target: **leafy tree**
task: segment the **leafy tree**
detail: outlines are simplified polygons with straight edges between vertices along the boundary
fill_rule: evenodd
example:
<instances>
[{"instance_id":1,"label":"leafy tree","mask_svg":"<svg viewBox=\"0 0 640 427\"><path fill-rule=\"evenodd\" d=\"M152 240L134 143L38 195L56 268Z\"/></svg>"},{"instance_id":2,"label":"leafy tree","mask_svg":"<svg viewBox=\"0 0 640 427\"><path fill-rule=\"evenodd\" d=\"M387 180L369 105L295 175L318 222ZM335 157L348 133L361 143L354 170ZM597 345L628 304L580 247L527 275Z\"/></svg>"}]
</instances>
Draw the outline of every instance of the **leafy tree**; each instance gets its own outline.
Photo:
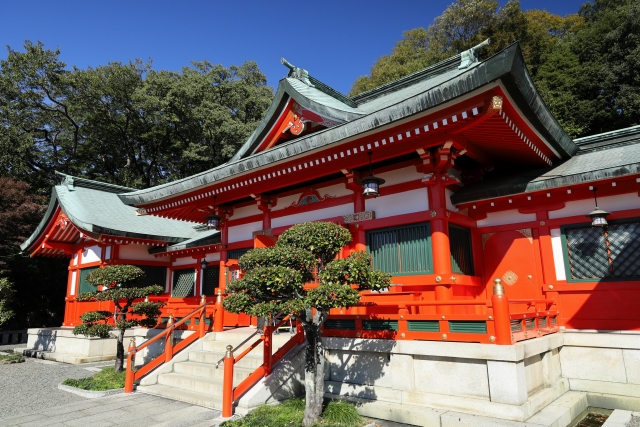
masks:
<instances>
[{"instance_id":1,"label":"leafy tree","mask_svg":"<svg viewBox=\"0 0 640 427\"><path fill-rule=\"evenodd\" d=\"M225 309L232 312L271 317L279 313L294 314L303 324L307 341L305 371L306 405L303 425L308 426L318 420L322 410L324 387L324 349L321 337L321 329L332 308L351 307L361 299L358 290L380 290L389 287L391 276L371 268L371 260L367 253L357 252L344 259L334 259L338 253L351 239L350 232L335 224L324 222L314 222L295 225L283 233L274 247L253 249L239 259L239 265L246 272L242 279L232 282L227 288L229 295L224 302ZM319 286L307 290L302 286L313 278L313 272L320 260Z\"/></svg>"},{"instance_id":2,"label":"leafy tree","mask_svg":"<svg viewBox=\"0 0 640 427\"><path fill-rule=\"evenodd\" d=\"M109 337L111 331L116 330L117 348L115 365L114 369L117 373L123 370L124 360L124 334L127 329L137 326L152 327L156 325L160 310L164 303L143 301L134 303L135 299L144 298L150 295L158 295L164 293L164 288L157 285L142 287L139 284L145 273L139 268L132 265L112 265L94 271L87 276L87 282L96 287L102 287L101 290L79 294L76 298L80 301L112 301L115 308L113 313L106 311L85 312L81 317L83 324L75 327L72 333L105 338ZM113 325L109 322L113 318Z\"/></svg>"},{"instance_id":3,"label":"leafy tree","mask_svg":"<svg viewBox=\"0 0 640 427\"><path fill-rule=\"evenodd\" d=\"M640 1L636 0L624 2L605 0L596 0L592 3L586 3L579 11L584 24L574 36L563 39L540 70L537 82L545 99L559 121L571 136L584 136L631 126L640 123L640 36Z\"/></svg>"},{"instance_id":4,"label":"leafy tree","mask_svg":"<svg viewBox=\"0 0 640 427\"><path fill-rule=\"evenodd\" d=\"M0 277L13 284L14 296L11 302L11 310L16 314L10 319L6 319L5 327L13 329L24 329L30 327L43 327L62 323L67 274L66 267L68 261L54 258L29 258L20 253L19 243L25 241L39 223L46 208L43 204L46 199L41 196L30 194L30 188L26 183L5 177L0 177ZM5 301L5 310L9 302Z\"/></svg>"},{"instance_id":5,"label":"leafy tree","mask_svg":"<svg viewBox=\"0 0 640 427\"><path fill-rule=\"evenodd\" d=\"M522 11L518 0L509 0L502 8L498 8L498 2L493 0L458 0L452 4L426 28L416 28L403 33L404 38L397 43L391 54L380 57L372 67L368 76L358 77L352 87L350 95L356 95L420 70L459 53L476 45L487 38L491 38L491 44L480 52L481 57L491 56L515 41L519 41L531 73L535 76L538 69L561 38L576 31L583 21L581 17L570 15L564 18L544 11Z\"/></svg>"},{"instance_id":6,"label":"leafy tree","mask_svg":"<svg viewBox=\"0 0 640 427\"><path fill-rule=\"evenodd\" d=\"M224 67L206 62L196 62L178 72L154 70L151 64L136 60L126 63L114 62L96 68L70 69L59 59L60 51L47 50L41 42L36 44L26 41L23 52L9 48L7 58L0 61L0 158L0 168L10 176L30 183L34 188L45 194L54 181L53 174L55 170L112 183L134 187L146 187L181 178L212 168L228 160L251 134L271 103L273 93L255 62L248 61L239 66Z\"/></svg>"},{"instance_id":7,"label":"leafy tree","mask_svg":"<svg viewBox=\"0 0 640 427\"><path fill-rule=\"evenodd\" d=\"M10 303L14 293L13 284L6 278L0 278L0 326L3 324L15 314L10 308Z\"/></svg>"}]
</instances>

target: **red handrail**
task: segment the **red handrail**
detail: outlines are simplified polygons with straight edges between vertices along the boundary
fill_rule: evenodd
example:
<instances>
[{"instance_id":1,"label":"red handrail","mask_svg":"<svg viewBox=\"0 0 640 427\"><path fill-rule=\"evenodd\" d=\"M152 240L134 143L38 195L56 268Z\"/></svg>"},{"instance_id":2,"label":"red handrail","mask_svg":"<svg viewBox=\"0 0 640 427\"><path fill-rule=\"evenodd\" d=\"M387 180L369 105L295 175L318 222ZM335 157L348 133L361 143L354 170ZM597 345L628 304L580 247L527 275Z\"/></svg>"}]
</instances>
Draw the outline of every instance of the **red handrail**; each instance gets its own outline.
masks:
<instances>
[{"instance_id":1,"label":"red handrail","mask_svg":"<svg viewBox=\"0 0 640 427\"><path fill-rule=\"evenodd\" d=\"M126 369L124 393L131 393L133 390L133 383L138 380L160 365L171 360L174 354L182 350L196 340L205 336L207 329L205 321L206 315L206 308L210 303L206 302L175 323L171 323L171 318L165 330L156 336L138 346L135 345L135 338L131 340L128 350ZM164 337L165 339L165 347L164 352L156 357L148 363L134 371L135 367L135 357L138 352ZM199 316L199 333L194 333L189 336L176 345L173 345L173 335L176 328L190 320L194 319ZM213 325L213 318L210 324Z\"/></svg>"},{"instance_id":2,"label":"red handrail","mask_svg":"<svg viewBox=\"0 0 640 427\"><path fill-rule=\"evenodd\" d=\"M295 345L300 344L304 341L304 330L299 322L296 328L296 334L291 337L275 354L271 355L272 349L271 344L273 332L275 330L289 320L290 316L286 316L278 325L265 327L265 334L253 343L237 357L234 357L231 351L231 346L227 347L227 354L224 359L225 367L223 387L223 416L230 416L233 410L231 406L262 378L270 374L273 366L283 358ZM264 342L263 353L263 364L259 367L239 384L234 389L233 384L233 365L237 363L251 351L261 343L259 342Z\"/></svg>"}]
</instances>

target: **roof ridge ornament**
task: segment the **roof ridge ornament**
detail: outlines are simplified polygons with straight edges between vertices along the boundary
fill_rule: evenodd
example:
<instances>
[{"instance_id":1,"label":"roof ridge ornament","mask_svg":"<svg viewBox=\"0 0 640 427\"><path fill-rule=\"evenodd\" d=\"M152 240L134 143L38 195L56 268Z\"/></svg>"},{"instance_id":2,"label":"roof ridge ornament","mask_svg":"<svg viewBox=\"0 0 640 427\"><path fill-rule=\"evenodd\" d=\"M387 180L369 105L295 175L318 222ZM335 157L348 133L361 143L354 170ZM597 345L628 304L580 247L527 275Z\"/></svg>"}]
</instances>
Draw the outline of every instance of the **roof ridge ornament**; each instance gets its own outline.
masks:
<instances>
[{"instance_id":1,"label":"roof ridge ornament","mask_svg":"<svg viewBox=\"0 0 640 427\"><path fill-rule=\"evenodd\" d=\"M309 74L307 70L297 67L290 63L284 58L281 58L281 63L287 67L290 71L287 77L292 77L297 79L301 81L307 85L311 87L316 87L309 81Z\"/></svg>"},{"instance_id":2,"label":"roof ridge ornament","mask_svg":"<svg viewBox=\"0 0 640 427\"><path fill-rule=\"evenodd\" d=\"M478 50L487 46L491 43L489 38L479 44L465 51L461 52L460 57L461 55L461 63L457 69L462 69L467 68L474 63L479 62L475 54L476 50Z\"/></svg>"}]
</instances>

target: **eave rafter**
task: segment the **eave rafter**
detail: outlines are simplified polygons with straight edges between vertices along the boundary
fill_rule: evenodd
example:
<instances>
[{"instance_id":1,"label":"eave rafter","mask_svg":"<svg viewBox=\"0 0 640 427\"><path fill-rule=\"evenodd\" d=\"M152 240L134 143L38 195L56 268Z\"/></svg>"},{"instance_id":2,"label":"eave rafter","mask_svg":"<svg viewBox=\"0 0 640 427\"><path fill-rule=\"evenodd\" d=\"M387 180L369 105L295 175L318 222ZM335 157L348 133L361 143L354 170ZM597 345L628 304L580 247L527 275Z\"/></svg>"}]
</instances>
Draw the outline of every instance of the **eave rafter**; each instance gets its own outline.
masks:
<instances>
[{"instance_id":1,"label":"eave rafter","mask_svg":"<svg viewBox=\"0 0 640 427\"><path fill-rule=\"evenodd\" d=\"M493 88L489 91L475 96L467 100L428 115L394 124L368 132L339 144L329 145L320 150L274 162L256 170L249 170L199 189L145 207L146 213L171 218L203 222L206 215L201 210L211 204L213 196L217 196L218 204L224 204L266 192L272 192L278 188L319 178L346 169L350 170L368 164L367 152L372 151L375 161L382 161L417 150L441 145L446 141L451 141L456 151L467 155L482 164L492 163L494 155L507 155L512 152L515 157L529 152L529 162L534 165L549 165L551 150L537 148L545 145L541 140L534 144L535 132L530 130L525 133L521 129L524 125L522 120L510 120L510 115L517 114L515 108L509 107L503 99L499 88ZM484 129L479 142L474 135L478 129ZM491 132L501 138L498 142L491 140Z\"/></svg>"}]
</instances>

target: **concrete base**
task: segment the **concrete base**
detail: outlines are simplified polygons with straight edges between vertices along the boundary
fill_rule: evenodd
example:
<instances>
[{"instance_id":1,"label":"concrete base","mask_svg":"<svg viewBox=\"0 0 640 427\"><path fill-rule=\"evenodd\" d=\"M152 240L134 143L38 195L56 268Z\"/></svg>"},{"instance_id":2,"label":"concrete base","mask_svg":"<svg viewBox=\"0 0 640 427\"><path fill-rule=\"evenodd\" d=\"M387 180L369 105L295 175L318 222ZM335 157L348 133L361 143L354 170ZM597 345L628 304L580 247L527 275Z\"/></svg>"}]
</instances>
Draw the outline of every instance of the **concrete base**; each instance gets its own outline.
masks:
<instances>
[{"instance_id":1,"label":"concrete base","mask_svg":"<svg viewBox=\"0 0 640 427\"><path fill-rule=\"evenodd\" d=\"M60 327L56 328L34 328L28 330L27 349L20 349L20 354L25 356L73 364L88 363L115 359L116 354L117 342L115 338L106 338L86 337L82 335L74 335L72 327ZM135 338L137 346L164 331L160 329L133 328L125 332L124 344L126 349L131 338ZM161 353L163 349L163 341L153 344L142 351L136 358L136 364L142 364ZM175 331L175 338L179 340L184 338L195 332L185 331Z\"/></svg>"}]
</instances>

